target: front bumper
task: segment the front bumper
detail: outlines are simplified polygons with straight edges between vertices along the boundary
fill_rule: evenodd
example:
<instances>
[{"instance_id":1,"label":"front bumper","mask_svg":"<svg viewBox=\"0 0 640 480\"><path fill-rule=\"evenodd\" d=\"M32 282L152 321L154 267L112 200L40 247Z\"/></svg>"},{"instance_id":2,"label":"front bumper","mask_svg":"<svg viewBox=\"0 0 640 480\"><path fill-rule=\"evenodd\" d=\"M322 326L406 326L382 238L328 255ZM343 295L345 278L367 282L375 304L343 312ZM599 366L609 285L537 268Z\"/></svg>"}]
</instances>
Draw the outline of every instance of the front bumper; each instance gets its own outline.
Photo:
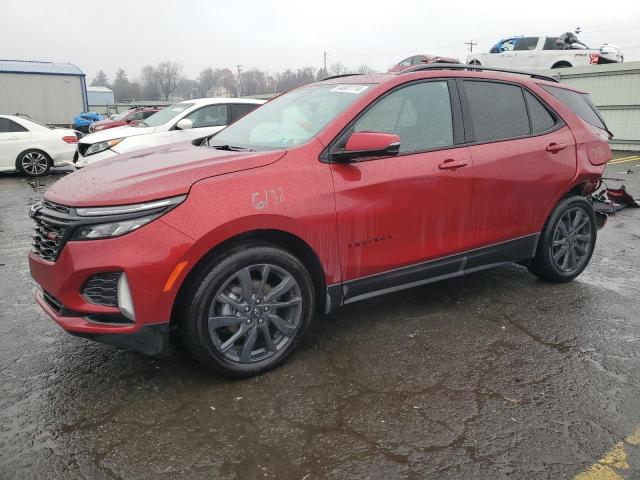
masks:
<instances>
[{"instance_id":1,"label":"front bumper","mask_svg":"<svg viewBox=\"0 0 640 480\"><path fill-rule=\"evenodd\" d=\"M101 160L106 160L104 159L112 158L119 154L114 151L109 149L102 152L87 156L78 155L76 166L79 167L83 167L89 164L91 164Z\"/></svg>"},{"instance_id":2,"label":"front bumper","mask_svg":"<svg viewBox=\"0 0 640 480\"><path fill-rule=\"evenodd\" d=\"M158 340L158 332L167 333L173 305L177 292L177 286L165 292L164 287L175 266L183 260L193 241L158 219L129 234L113 239L67 242L55 262L45 260L32 252L29 256L29 265L32 276L43 291L36 294L37 302L61 327L70 333L151 353L167 342ZM92 320L92 316L117 315L121 312L116 307L92 304L80 294L81 288L90 276L106 272L126 272L136 314L134 323L106 323ZM47 301L43 292L50 298L54 298L55 302ZM149 341L150 334L154 341Z\"/></svg>"}]
</instances>

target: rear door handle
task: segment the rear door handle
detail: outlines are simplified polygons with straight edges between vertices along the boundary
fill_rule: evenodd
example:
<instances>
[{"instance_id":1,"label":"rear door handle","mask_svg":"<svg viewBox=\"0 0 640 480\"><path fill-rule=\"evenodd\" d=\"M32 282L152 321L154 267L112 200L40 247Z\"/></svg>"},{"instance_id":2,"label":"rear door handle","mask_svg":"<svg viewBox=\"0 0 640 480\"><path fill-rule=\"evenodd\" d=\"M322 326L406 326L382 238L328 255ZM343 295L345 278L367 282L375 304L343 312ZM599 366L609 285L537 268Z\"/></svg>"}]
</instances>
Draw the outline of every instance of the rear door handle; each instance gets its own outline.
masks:
<instances>
[{"instance_id":1,"label":"rear door handle","mask_svg":"<svg viewBox=\"0 0 640 480\"><path fill-rule=\"evenodd\" d=\"M457 161L453 159L446 159L443 163L439 164L438 168L442 170L456 170L459 168L465 167L467 165L467 161Z\"/></svg>"},{"instance_id":2,"label":"rear door handle","mask_svg":"<svg viewBox=\"0 0 640 480\"><path fill-rule=\"evenodd\" d=\"M568 146L565 144L550 143L546 148L546 151L553 153L559 152L560 151L566 148Z\"/></svg>"}]
</instances>

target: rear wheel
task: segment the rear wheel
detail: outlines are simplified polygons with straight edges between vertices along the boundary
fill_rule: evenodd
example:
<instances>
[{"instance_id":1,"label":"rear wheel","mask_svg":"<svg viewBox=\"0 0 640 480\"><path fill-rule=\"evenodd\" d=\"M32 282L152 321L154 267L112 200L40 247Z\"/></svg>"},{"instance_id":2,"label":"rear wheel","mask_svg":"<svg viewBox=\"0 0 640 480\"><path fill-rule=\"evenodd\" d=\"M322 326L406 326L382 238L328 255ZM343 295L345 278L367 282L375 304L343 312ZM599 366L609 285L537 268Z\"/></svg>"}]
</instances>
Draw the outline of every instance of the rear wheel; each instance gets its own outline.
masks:
<instances>
[{"instance_id":1,"label":"rear wheel","mask_svg":"<svg viewBox=\"0 0 640 480\"><path fill-rule=\"evenodd\" d=\"M595 216L590 203L585 198L574 196L561 201L554 210L549 219L540 239L536 254L529 268L532 273L545 280L555 282L565 282L573 280L585 269L591 258L596 243L597 227Z\"/></svg>"},{"instance_id":2,"label":"rear wheel","mask_svg":"<svg viewBox=\"0 0 640 480\"><path fill-rule=\"evenodd\" d=\"M52 165L51 158L45 153L39 150L28 150L23 152L18 156L17 163L18 170L26 175L33 177L37 177L45 175L48 173Z\"/></svg>"},{"instance_id":3,"label":"rear wheel","mask_svg":"<svg viewBox=\"0 0 640 480\"><path fill-rule=\"evenodd\" d=\"M188 295L181 323L181 333L189 350L200 362L225 375L239 377L250 376L275 367L292 351L311 322L314 309L314 289L309 273L298 259L282 249L266 244L245 244L211 261L192 285Z\"/></svg>"},{"instance_id":4,"label":"rear wheel","mask_svg":"<svg viewBox=\"0 0 640 480\"><path fill-rule=\"evenodd\" d=\"M551 67L552 69L565 68L569 68L573 66L570 63L566 62L558 62Z\"/></svg>"}]
</instances>

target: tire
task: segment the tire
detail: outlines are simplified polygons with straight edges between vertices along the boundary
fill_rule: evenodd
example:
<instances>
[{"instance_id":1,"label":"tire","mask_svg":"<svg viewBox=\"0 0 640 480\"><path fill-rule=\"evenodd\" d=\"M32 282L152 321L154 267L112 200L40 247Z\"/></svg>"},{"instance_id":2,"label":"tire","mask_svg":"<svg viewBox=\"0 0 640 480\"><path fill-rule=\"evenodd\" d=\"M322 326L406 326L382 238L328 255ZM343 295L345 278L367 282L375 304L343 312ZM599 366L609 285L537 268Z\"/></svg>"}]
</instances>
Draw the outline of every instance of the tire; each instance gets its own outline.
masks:
<instances>
[{"instance_id":1,"label":"tire","mask_svg":"<svg viewBox=\"0 0 640 480\"><path fill-rule=\"evenodd\" d=\"M595 246L597 234L597 224L591 204L584 197L572 196L561 200L551 214L541 234L535 256L528 267L530 271L543 280L554 282L568 282L579 276L589 263Z\"/></svg>"},{"instance_id":2,"label":"tire","mask_svg":"<svg viewBox=\"0 0 640 480\"><path fill-rule=\"evenodd\" d=\"M558 63L553 65L551 68L552 69L565 68L569 68L573 66L567 62L558 62Z\"/></svg>"},{"instance_id":3,"label":"tire","mask_svg":"<svg viewBox=\"0 0 640 480\"><path fill-rule=\"evenodd\" d=\"M469 65L472 65L481 66L481 63L480 62L476 60L471 60L473 61L469 62Z\"/></svg>"},{"instance_id":4,"label":"tire","mask_svg":"<svg viewBox=\"0 0 640 480\"><path fill-rule=\"evenodd\" d=\"M253 242L240 245L208 261L190 285L183 306L180 321L181 336L191 355L204 365L221 374L232 377L248 377L274 368L284 360L295 347L312 321L315 305L315 292L312 280L306 268L296 257L275 245Z\"/></svg>"},{"instance_id":5,"label":"tire","mask_svg":"<svg viewBox=\"0 0 640 480\"><path fill-rule=\"evenodd\" d=\"M52 165L52 160L45 152L35 149L29 149L19 154L16 160L16 164L17 170L26 175L32 177L40 177L48 174Z\"/></svg>"}]
</instances>

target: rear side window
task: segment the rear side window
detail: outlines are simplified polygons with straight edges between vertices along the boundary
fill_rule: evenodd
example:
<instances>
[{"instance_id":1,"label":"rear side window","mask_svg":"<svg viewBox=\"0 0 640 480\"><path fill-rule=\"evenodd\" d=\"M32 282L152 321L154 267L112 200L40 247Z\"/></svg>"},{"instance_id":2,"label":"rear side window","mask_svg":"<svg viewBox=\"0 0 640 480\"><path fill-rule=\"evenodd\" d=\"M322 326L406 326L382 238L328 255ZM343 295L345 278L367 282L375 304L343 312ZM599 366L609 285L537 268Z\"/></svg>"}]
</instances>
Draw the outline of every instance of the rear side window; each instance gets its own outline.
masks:
<instances>
[{"instance_id":1,"label":"rear side window","mask_svg":"<svg viewBox=\"0 0 640 480\"><path fill-rule=\"evenodd\" d=\"M229 107L231 107L231 116L230 123L234 122L247 114L257 107L259 105L251 104L233 104Z\"/></svg>"},{"instance_id":2,"label":"rear side window","mask_svg":"<svg viewBox=\"0 0 640 480\"><path fill-rule=\"evenodd\" d=\"M19 132L24 132L28 131L27 129L15 122L11 120L3 118L0 118L0 133Z\"/></svg>"},{"instance_id":3,"label":"rear side window","mask_svg":"<svg viewBox=\"0 0 640 480\"><path fill-rule=\"evenodd\" d=\"M362 115L354 124L354 131L371 131L391 133L399 135L401 140L400 153L413 152L445 147L453 145L453 127L450 98L447 83L440 81L433 81L410 85L394 91L377 102Z\"/></svg>"},{"instance_id":4,"label":"rear side window","mask_svg":"<svg viewBox=\"0 0 640 480\"><path fill-rule=\"evenodd\" d=\"M518 86L491 82L477 81L464 81L464 87L469 106L470 119L476 142L493 141L530 135L530 127L522 89Z\"/></svg>"},{"instance_id":5,"label":"rear side window","mask_svg":"<svg viewBox=\"0 0 640 480\"><path fill-rule=\"evenodd\" d=\"M534 50L538 43L540 37L525 37L518 40L515 45L513 51L521 51Z\"/></svg>"},{"instance_id":6,"label":"rear side window","mask_svg":"<svg viewBox=\"0 0 640 480\"><path fill-rule=\"evenodd\" d=\"M585 121L590 124L599 128L606 130L607 128L602 118L594 105L588 95L561 88L545 85L541 85L544 89L564 104Z\"/></svg>"},{"instance_id":7,"label":"rear side window","mask_svg":"<svg viewBox=\"0 0 640 480\"><path fill-rule=\"evenodd\" d=\"M543 48L545 50L559 50L559 48L557 44L557 37L546 37L545 42Z\"/></svg>"},{"instance_id":8,"label":"rear side window","mask_svg":"<svg viewBox=\"0 0 640 480\"><path fill-rule=\"evenodd\" d=\"M551 129L556 125L556 120L542 103L529 92L525 90L524 93L529 112L531 123L531 129L533 134L538 134Z\"/></svg>"}]
</instances>

